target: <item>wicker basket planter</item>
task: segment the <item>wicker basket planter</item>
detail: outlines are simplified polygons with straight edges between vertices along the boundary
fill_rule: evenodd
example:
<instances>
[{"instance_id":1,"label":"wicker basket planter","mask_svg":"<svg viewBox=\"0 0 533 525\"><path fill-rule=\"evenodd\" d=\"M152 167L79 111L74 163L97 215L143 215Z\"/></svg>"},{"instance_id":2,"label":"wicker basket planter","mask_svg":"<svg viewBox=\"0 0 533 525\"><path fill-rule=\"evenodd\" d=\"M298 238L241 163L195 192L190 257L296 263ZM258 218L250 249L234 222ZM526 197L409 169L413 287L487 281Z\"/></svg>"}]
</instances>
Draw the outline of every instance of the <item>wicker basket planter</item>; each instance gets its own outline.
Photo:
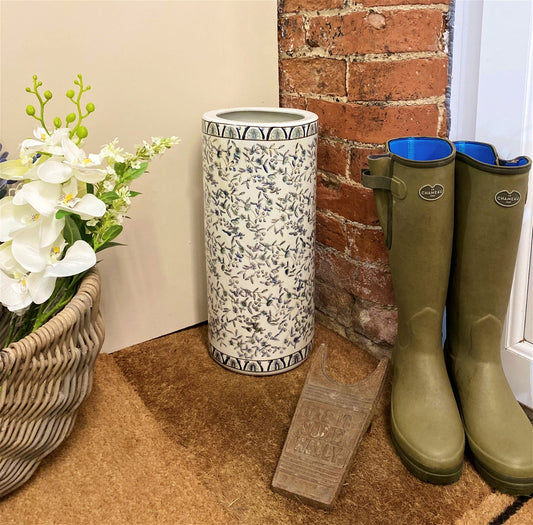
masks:
<instances>
[{"instance_id":1,"label":"wicker basket planter","mask_svg":"<svg viewBox=\"0 0 533 525\"><path fill-rule=\"evenodd\" d=\"M97 269L91 269L84 278L76 295L64 309L34 333L0 351L0 498L26 482L36 469L43 458L61 444L73 428L79 406L91 391L95 361L104 340L104 325L99 311L100 279ZM6 335L8 319L7 310L1 309L0 314L0 340Z\"/></svg>"}]
</instances>

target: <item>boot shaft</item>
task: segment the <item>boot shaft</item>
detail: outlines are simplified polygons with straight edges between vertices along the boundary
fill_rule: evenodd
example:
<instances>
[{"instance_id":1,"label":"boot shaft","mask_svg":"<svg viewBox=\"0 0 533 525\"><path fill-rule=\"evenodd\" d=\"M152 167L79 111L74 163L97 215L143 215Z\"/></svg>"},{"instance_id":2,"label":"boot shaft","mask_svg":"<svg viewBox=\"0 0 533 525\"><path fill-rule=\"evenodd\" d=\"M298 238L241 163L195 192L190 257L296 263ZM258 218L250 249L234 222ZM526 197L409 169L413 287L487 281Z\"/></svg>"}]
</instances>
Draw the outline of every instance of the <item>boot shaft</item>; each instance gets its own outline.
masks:
<instances>
[{"instance_id":1,"label":"boot shaft","mask_svg":"<svg viewBox=\"0 0 533 525\"><path fill-rule=\"evenodd\" d=\"M519 240L531 162L527 157L521 157L512 162L499 159L493 147L489 144L470 142L457 142L456 164L454 240L453 259L448 299L448 333L450 338L470 345L472 337L483 332L501 332L492 336L497 338L497 344L492 353L499 353L499 341L508 304Z\"/></svg>"},{"instance_id":2,"label":"boot shaft","mask_svg":"<svg viewBox=\"0 0 533 525\"><path fill-rule=\"evenodd\" d=\"M387 243L394 290L399 314L399 340L409 337L408 323L413 316L425 308L433 310L441 319L445 304L453 237L454 179L454 165L455 149L452 143L444 139L416 137L391 140L387 144L388 152L384 155L370 156L368 160L370 170L362 175L364 184L373 188L378 214ZM440 337L437 332L435 339Z\"/></svg>"}]
</instances>

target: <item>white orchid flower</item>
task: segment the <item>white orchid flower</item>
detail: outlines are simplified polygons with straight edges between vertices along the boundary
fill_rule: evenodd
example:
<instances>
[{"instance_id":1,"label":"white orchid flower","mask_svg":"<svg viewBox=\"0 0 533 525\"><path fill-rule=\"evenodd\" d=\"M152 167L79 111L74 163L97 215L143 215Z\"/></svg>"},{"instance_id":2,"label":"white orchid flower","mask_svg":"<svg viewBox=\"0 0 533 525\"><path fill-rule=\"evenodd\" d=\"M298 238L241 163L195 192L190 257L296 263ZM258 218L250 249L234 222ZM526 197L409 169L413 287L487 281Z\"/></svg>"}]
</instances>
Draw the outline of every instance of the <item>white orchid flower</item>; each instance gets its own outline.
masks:
<instances>
[{"instance_id":1,"label":"white orchid flower","mask_svg":"<svg viewBox=\"0 0 533 525\"><path fill-rule=\"evenodd\" d=\"M102 217L106 211L106 206L104 202L99 199L93 194L86 193L79 198L79 187L77 179L72 179L67 183L62 185L62 190L59 201L56 206L58 210L68 211L77 214L84 220L88 220L95 217Z\"/></svg>"},{"instance_id":2,"label":"white orchid flower","mask_svg":"<svg viewBox=\"0 0 533 525\"><path fill-rule=\"evenodd\" d=\"M31 162L27 165L20 159L19 159L5 161L0 163L0 178L8 180L17 180L32 179L36 178L36 173L35 166L33 166Z\"/></svg>"},{"instance_id":3,"label":"white orchid flower","mask_svg":"<svg viewBox=\"0 0 533 525\"><path fill-rule=\"evenodd\" d=\"M78 240L68 248L63 258L54 262L53 254L50 254L50 263L45 269L43 274L45 278L51 277L55 278L73 276L88 270L96 264L96 255L92 247L86 242L82 240Z\"/></svg>"},{"instance_id":4,"label":"white orchid flower","mask_svg":"<svg viewBox=\"0 0 533 525\"><path fill-rule=\"evenodd\" d=\"M13 197L13 205L20 205L29 204L40 214L48 216L54 213L61 194L61 184L51 184L39 180L27 183L20 188Z\"/></svg>"},{"instance_id":5,"label":"white orchid flower","mask_svg":"<svg viewBox=\"0 0 533 525\"><path fill-rule=\"evenodd\" d=\"M46 277L42 274L32 273L31 274L15 272L11 278L0 269L0 301L11 311L16 313L22 311L32 303L41 304L48 300L54 291L56 278L52 277Z\"/></svg>"},{"instance_id":6,"label":"white orchid flower","mask_svg":"<svg viewBox=\"0 0 533 525\"><path fill-rule=\"evenodd\" d=\"M38 127L33 131L34 139L26 139L21 144L20 156L24 160L31 158L38 152L61 156L63 155L62 140L63 138L68 137L70 132L68 128L61 128L54 130L51 135L42 127Z\"/></svg>"},{"instance_id":7,"label":"white orchid flower","mask_svg":"<svg viewBox=\"0 0 533 525\"><path fill-rule=\"evenodd\" d=\"M14 206L12 202L13 198L11 197L4 197L0 202L0 242L5 242L11 239L11 234L27 225L35 211L30 205ZM27 216L29 220L27 223Z\"/></svg>"},{"instance_id":8,"label":"white orchid flower","mask_svg":"<svg viewBox=\"0 0 533 525\"><path fill-rule=\"evenodd\" d=\"M97 156L91 154L88 159L82 157L75 159L70 153L65 155L64 159L59 157L52 157L40 163L36 168L36 172L37 178L45 182L54 183L63 183L74 178L86 183L96 183L104 179L106 174L105 170L98 168L101 163L101 159ZM81 150L70 141L69 141L75 149Z\"/></svg>"},{"instance_id":9,"label":"white orchid flower","mask_svg":"<svg viewBox=\"0 0 533 525\"><path fill-rule=\"evenodd\" d=\"M21 312L31 304L32 300L32 296L29 292L29 274L17 262L13 257L11 241L0 245L0 302L6 306L11 312Z\"/></svg>"},{"instance_id":10,"label":"white orchid flower","mask_svg":"<svg viewBox=\"0 0 533 525\"><path fill-rule=\"evenodd\" d=\"M31 272L41 272L52 262L56 263L64 249L66 242L60 232L50 243L43 245L41 240L36 233L36 228L27 228L15 233L11 245L12 254L17 263L25 270Z\"/></svg>"},{"instance_id":11,"label":"white orchid flower","mask_svg":"<svg viewBox=\"0 0 533 525\"><path fill-rule=\"evenodd\" d=\"M12 253L11 242L7 242L0 245L0 270L3 270L6 274L12 275L16 272L21 273L25 273L24 269L18 264L14 258Z\"/></svg>"},{"instance_id":12,"label":"white orchid flower","mask_svg":"<svg viewBox=\"0 0 533 525\"><path fill-rule=\"evenodd\" d=\"M81 181L92 184L98 183L104 179L106 175L106 167L102 165L103 159L99 154L90 154L87 156L84 151L75 144L67 137L62 139L62 144L64 159L64 164L72 169L72 175Z\"/></svg>"},{"instance_id":13,"label":"white orchid flower","mask_svg":"<svg viewBox=\"0 0 533 525\"><path fill-rule=\"evenodd\" d=\"M39 164L36 168L36 172L37 178L45 182L54 184L67 182L69 180L73 177L73 171L71 167L54 157L52 157Z\"/></svg>"},{"instance_id":14,"label":"white orchid flower","mask_svg":"<svg viewBox=\"0 0 533 525\"><path fill-rule=\"evenodd\" d=\"M45 182L40 180L27 183L16 193L13 199L13 204L17 205L30 204L37 212L46 216L55 215L57 210L65 210L79 215L84 221L94 217L100 217L105 213L106 209L105 203L92 194L88 194L78 197L78 187L77 180L73 178L64 184L54 184Z\"/></svg>"},{"instance_id":15,"label":"white orchid flower","mask_svg":"<svg viewBox=\"0 0 533 525\"><path fill-rule=\"evenodd\" d=\"M17 274L13 277L8 276L4 271L0 270L0 301L9 311L14 312L22 311L30 305L32 301L28 288L28 284L27 275L23 274Z\"/></svg>"},{"instance_id":16,"label":"white orchid flower","mask_svg":"<svg viewBox=\"0 0 533 525\"><path fill-rule=\"evenodd\" d=\"M30 204L14 205L12 197L6 197L0 201L0 242L5 242L11 240L16 232L25 228L31 229L32 233L39 242L41 246L46 246L52 243L63 229L64 225L64 219L56 219L54 215L45 216L36 211Z\"/></svg>"},{"instance_id":17,"label":"white orchid flower","mask_svg":"<svg viewBox=\"0 0 533 525\"><path fill-rule=\"evenodd\" d=\"M43 271L27 273L16 271L10 276L0 268L0 302L6 306L10 311L15 312L22 310L32 303L41 304L49 299L54 290L57 278L76 275L87 270L96 264L96 254L90 245L84 241L78 240L66 252L62 260L57 260L57 255L54 248L50 254L48 263Z\"/></svg>"}]
</instances>

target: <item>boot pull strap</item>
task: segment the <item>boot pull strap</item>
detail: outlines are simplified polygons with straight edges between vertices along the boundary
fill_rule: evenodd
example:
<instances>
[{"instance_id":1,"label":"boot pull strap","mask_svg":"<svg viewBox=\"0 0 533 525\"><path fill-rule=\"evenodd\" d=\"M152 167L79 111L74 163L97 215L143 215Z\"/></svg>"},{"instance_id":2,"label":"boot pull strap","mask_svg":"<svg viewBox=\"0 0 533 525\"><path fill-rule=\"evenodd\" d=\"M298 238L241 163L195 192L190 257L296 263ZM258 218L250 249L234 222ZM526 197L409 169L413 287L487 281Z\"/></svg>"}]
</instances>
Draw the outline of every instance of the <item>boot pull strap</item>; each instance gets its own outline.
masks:
<instances>
[{"instance_id":1,"label":"boot pull strap","mask_svg":"<svg viewBox=\"0 0 533 525\"><path fill-rule=\"evenodd\" d=\"M370 170L364 169L362 172L362 182L365 187L373 189L380 189L390 191L396 198L401 200L405 198L407 194L407 189L405 183L401 180L394 177L390 177L371 175Z\"/></svg>"}]
</instances>

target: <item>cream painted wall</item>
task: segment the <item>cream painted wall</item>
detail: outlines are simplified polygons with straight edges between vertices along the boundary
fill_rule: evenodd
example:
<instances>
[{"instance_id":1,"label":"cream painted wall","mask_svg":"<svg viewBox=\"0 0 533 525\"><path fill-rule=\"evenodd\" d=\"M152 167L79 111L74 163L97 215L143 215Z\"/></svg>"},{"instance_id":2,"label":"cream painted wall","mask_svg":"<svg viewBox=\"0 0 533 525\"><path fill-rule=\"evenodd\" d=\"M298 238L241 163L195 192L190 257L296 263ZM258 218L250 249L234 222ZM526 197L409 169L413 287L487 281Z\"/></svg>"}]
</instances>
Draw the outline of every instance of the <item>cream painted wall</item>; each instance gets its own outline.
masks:
<instances>
[{"instance_id":1,"label":"cream painted wall","mask_svg":"<svg viewBox=\"0 0 533 525\"><path fill-rule=\"evenodd\" d=\"M64 96L79 72L92 87L85 100L95 103L96 111L86 122L90 133L85 148L87 152L97 151L101 145L117 137L127 149L152 136L180 136L183 142L151 165L150 172L133 187L144 194L135 199L123 234L118 240L128 245L101 252L100 268L103 280L103 311L107 332L103 350L109 352L186 327L206 319L206 294L204 256L201 156L201 115L208 110L236 106L278 106L276 0L153 1L1 1L0 5L1 50L0 85L0 141L15 158L20 141L31 134L35 122L24 114L24 107L34 100L25 90L35 72L54 95L48 117L64 116L73 106Z\"/></svg>"}]
</instances>

